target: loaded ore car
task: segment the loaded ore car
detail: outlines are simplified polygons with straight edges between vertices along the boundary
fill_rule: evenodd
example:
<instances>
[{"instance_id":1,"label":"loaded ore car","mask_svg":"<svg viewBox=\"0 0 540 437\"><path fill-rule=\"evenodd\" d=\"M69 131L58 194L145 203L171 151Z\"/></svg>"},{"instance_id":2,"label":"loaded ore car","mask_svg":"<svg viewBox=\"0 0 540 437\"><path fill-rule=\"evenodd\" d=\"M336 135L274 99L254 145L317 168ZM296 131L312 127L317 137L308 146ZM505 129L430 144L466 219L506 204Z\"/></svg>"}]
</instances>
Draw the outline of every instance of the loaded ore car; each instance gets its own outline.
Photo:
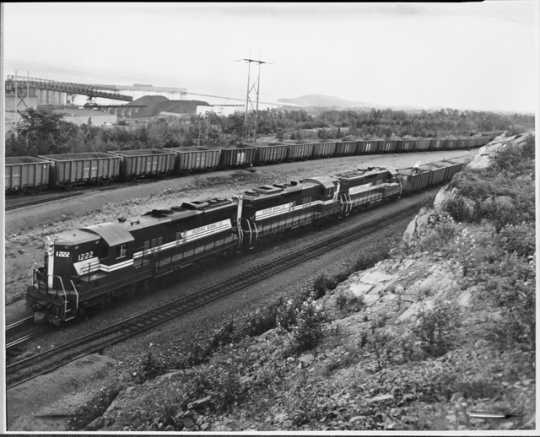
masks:
<instances>
[{"instance_id":1,"label":"loaded ore car","mask_svg":"<svg viewBox=\"0 0 540 437\"><path fill-rule=\"evenodd\" d=\"M467 156L461 156L463 157L458 157L446 160L439 161L437 162L445 167L445 174L444 181L450 181L454 175L462 169L471 159Z\"/></svg>"},{"instance_id":2,"label":"loaded ore car","mask_svg":"<svg viewBox=\"0 0 540 437\"><path fill-rule=\"evenodd\" d=\"M313 155L313 151L314 145L313 143L296 143L294 144L288 144L288 148L289 148L287 160L290 161L295 161L308 160L312 159Z\"/></svg>"},{"instance_id":3,"label":"loaded ore car","mask_svg":"<svg viewBox=\"0 0 540 437\"><path fill-rule=\"evenodd\" d=\"M242 237L245 247L253 247L260 241L270 237L312 224L328 211L323 208L327 205L335 204L337 194L335 181L327 177L321 177L298 182L294 181L288 184L279 184L260 186L243 193L239 210Z\"/></svg>"},{"instance_id":4,"label":"loaded ore car","mask_svg":"<svg viewBox=\"0 0 540 437\"><path fill-rule=\"evenodd\" d=\"M436 139L432 139L430 145L430 150L444 150L447 146L445 139L442 139L438 138Z\"/></svg>"},{"instance_id":5,"label":"loaded ore car","mask_svg":"<svg viewBox=\"0 0 540 437\"><path fill-rule=\"evenodd\" d=\"M430 170L420 166L418 167L412 167L401 169L399 171L399 175L402 186L402 192L406 194L410 194L425 189L429 186L430 176Z\"/></svg>"},{"instance_id":6,"label":"loaded ore car","mask_svg":"<svg viewBox=\"0 0 540 437\"><path fill-rule=\"evenodd\" d=\"M430 149L431 144L429 139L418 139L415 141L415 145L414 150L417 151L425 151Z\"/></svg>"},{"instance_id":7,"label":"loaded ore car","mask_svg":"<svg viewBox=\"0 0 540 437\"><path fill-rule=\"evenodd\" d=\"M455 139L456 138L448 138L447 141L446 146L447 144L447 150L455 150L457 147L457 143Z\"/></svg>"},{"instance_id":8,"label":"loaded ore car","mask_svg":"<svg viewBox=\"0 0 540 437\"><path fill-rule=\"evenodd\" d=\"M364 141L359 141L358 147L356 153L357 154L368 154L377 153L379 144L378 140L362 140Z\"/></svg>"},{"instance_id":9,"label":"loaded ore car","mask_svg":"<svg viewBox=\"0 0 540 437\"><path fill-rule=\"evenodd\" d=\"M429 172L428 186L436 186L440 184L445 180L447 173L447 169L445 164L441 162L436 162L432 163L423 164L422 168L428 170Z\"/></svg>"},{"instance_id":10,"label":"loaded ore car","mask_svg":"<svg viewBox=\"0 0 540 437\"><path fill-rule=\"evenodd\" d=\"M336 143L336 149L335 156L347 156L356 154L358 143L357 141L343 141L345 142L340 142Z\"/></svg>"},{"instance_id":11,"label":"loaded ore car","mask_svg":"<svg viewBox=\"0 0 540 437\"><path fill-rule=\"evenodd\" d=\"M382 153L392 153L396 151L398 146L398 141L394 140L385 140L381 142L381 143L379 151Z\"/></svg>"},{"instance_id":12,"label":"loaded ore car","mask_svg":"<svg viewBox=\"0 0 540 437\"><path fill-rule=\"evenodd\" d=\"M26 156L9 156L5 158L5 187L7 192L12 192L31 191L45 189L49 187L51 162L41 158Z\"/></svg>"},{"instance_id":13,"label":"loaded ore car","mask_svg":"<svg viewBox=\"0 0 540 437\"><path fill-rule=\"evenodd\" d=\"M253 165L256 155L257 149L252 147L244 147L240 148L225 148L221 150L221 155L220 168L225 169L243 167L248 167Z\"/></svg>"},{"instance_id":14,"label":"loaded ore car","mask_svg":"<svg viewBox=\"0 0 540 437\"><path fill-rule=\"evenodd\" d=\"M324 142L322 143L314 143L313 148L313 155L312 155L314 159L318 159L331 157L335 155L336 147L336 142Z\"/></svg>"},{"instance_id":15,"label":"loaded ore car","mask_svg":"<svg viewBox=\"0 0 540 437\"><path fill-rule=\"evenodd\" d=\"M221 154L221 149L191 148L170 148L168 149L176 154L176 165L175 170L178 174L182 174L203 171L214 170L219 167Z\"/></svg>"},{"instance_id":16,"label":"loaded ore car","mask_svg":"<svg viewBox=\"0 0 540 437\"><path fill-rule=\"evenodd\" d=\"M400 146L399 151L402 152L411 152L415 150L416 150L416 140L406 139L408 140L402 140Z\"/></svg>"},{"instance_id":17,"label":"loaded ore car","mask_svg":"<svg viewBox=\"0 0 540 437\"><path fill-rule=\"evenodd\" d=\"M115 181L120 178L120 168L121 158L108 153L98 152L84 152L82 153L72 153L60 154L40 155L39 157L47 160L51 162L51 180L51 184L56 187L64 187L83 184L105 183Z\"/></svg>"},{"instance_id":18,"label":"loaded ore car","mask_svg":"<svg viewBox=\"0 0 540 437\"><path fill-rule=\"evenodd\" d=\"M414 167L407 168L399 170L399 176L402 186L402 193L409 194L450 181L455 173L461 170L465 164L470 160L466 156L451 159L428 163Z\"/></svg>"},{"instance_id":19,"label":"loaded ore car","mask_svg":"<svg viewBox=\"0 0 540 437\"><path fill-rule=\"evenodd\" d=\"M358 169L336 175L339 182L339 194L340 212L341 216L347 216L354 210L367 207L380 202L386 199L399 197L401 194L401 184L395 172L383 167L369 167L365 169Z\"/></svg>"},{"instance_id":20,"label":"loaded ore car","mask_svg":"<svg viewBox=\"0 0 540 437\"><path fill-rule=\"evenodd\" d=\"M37 317L43 315L53 324L69 321L88 308L108 301L113 295L132 290L140 286L147 288L152 279L166 275L202 259L227 253L238 246L238 236L233 226L236 219L236 204L230 199L211 199L206 201L184 203L180 206L165 210L154 210L136 219L95 225L58 234L48 244L45 266L33 271L33 283L27 292L27 299Z\"/></svg>"},{"instance_id":21,"label":"loaded ore car","mask_svg":"<svg viewBox=\"0 0 540 437\"><path fill-rule=\"evenodd\" d=\"M165 149L137 149L133 150L109 151L110 154L118 156L122 158L121 165L121 176L123 180L127 180L145 177L150 177L167 175L173 173L175 168L176 154L172 151Z\"/></svg>"},{"instance_id":22,"label":"loaded ore car","mask_svg":"<svg viewBox=\"0 0 540 437\"><path fill-rule=\"evenodd\" d=\"M279 144L269 144L267 145L260 145L256 147L256 154L254 163L258 165L277 163L286 161L289 149L287 145Z\"/></svg>"}]
</instances>

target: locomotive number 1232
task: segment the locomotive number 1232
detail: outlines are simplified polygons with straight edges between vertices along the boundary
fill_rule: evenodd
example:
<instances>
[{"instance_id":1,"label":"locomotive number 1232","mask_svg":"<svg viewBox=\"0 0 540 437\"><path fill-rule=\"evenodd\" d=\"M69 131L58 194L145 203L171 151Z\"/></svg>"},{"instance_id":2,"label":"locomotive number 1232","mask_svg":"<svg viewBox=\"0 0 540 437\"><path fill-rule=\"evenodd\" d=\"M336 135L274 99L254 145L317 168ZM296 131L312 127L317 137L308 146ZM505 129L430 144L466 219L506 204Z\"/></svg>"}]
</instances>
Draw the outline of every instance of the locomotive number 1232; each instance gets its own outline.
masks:
<instances>
[{"instance_id":1,"label":"locomotive number 1232","mask_svg":"<svg viewBox=\"0 0 540 437\"><path fill-rule=\"evenodd\" d=\"M78 255L78 261L80 261L89 259L93 257L93 251L88 251L90 252L83 253Z\"/></svg>"}]
</instances>

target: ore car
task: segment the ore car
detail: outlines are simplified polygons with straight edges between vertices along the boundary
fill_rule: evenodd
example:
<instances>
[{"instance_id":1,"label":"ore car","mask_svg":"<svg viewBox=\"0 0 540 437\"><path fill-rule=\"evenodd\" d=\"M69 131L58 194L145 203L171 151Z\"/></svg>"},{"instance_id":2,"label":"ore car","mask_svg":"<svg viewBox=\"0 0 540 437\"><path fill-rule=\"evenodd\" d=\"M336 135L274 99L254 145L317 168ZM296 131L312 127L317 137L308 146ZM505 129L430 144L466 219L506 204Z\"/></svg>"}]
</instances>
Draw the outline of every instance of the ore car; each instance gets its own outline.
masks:
<instances>
[{"instance_id":1,"label":"ore car","mask_svg":"<svg viewBox=\"0 0 540 437\"><path fill-rule=\"evenodd\" d=\"M50 181L50 161L40 158L29 156L9 156L5 158L5 186L7 192L31 191L47 189Z\"/></svg>"},{"instance_id":2,"label":"ore car","mask_svg":"<svg viewBox=\"0 0 540 437\"><path fill-rule=\"evenodd\" d=\"M76 185L102 183L117 181L120 177L120 164L121 158L102 152L85 152L83 153L72 153L60 154L40 155L39 157L47 160L51 162L51 182L56 187L62 187Z\"/></svg>"},{"instance_id":3,"label":"ore car","mask_svg":"<svg viewBox=\"0 0 540 437\"><path fill-rule=\"evenodd\" d=\"M227 169L252 166L254 162L257 150L253 147L244 147L240 148L225 148L221 150L221 155L220 168Z\"/></svg>"},{"instance_id":4,"label":"ore car","mask_svg":"<svg viewBox=\"0 0 540 437\"><path fill-rule=\"evenodd\" d=\"M430 149L430 140L428 139L419 139L415 141L415 146L414 150L417 151L426 151Z\"/></svg>"},{"instance_id":5,"label":"ore car","mask_svg":"<svg viewBox=\"0 0 540 437\"><path fill-rule=\"evenodd\" d=\"M400 146L399 152L411 152L416 150L416 140L406 139L408 140L402 140Z\"/></svg>"},{"instance_id":6,"label":"ore car","mask_svg":"<svg viewBox=\"0 0 540 437\"><path fill-rule=\"evenodd\" d=\"M266 145L260 145L256 147L256 155L254 163L258 165L270 164L287 161L288 152L289 148L287 145L279 144L270 144Z\"/></svg>"},{"instance_id":7,"label":"ore car","mask_svg":"<svg viewBox=\"0 0 540 437\"><path fill-rule=\"evenodd\" d=\"M176 154L176 173L181 174L190 173L218 169L220 163L221 149L191 148L170 148L168 149Z\"/></svg>"},{"instance_id":8,"label":"ore car","mask_svg":"<svg viewBox=\"0 0 540 437\"><path fill-rule=\"evenodd\" d=\"M370 154L377 153L378 149L377 150L378 144L376 140L364 140L359 142L356 154Z\"/></svg>"},{"instance_id":9,"label":"ore car","mask_svg":"<svg viewBox=\"0 0 540 437\"><path fill-rule=\"evenodd\" d=\"M345 142L340 142L336 143L336 149L335 156L344 156L355 155L357 150L358 142L356 141L343 141Z\"/></svg>"},{"instance_id":10,"label":"ore car","mask_svg":"<svg viewBox=\"0 0 540 437\"><path fill-rule=\"evenodd\" d=\"M429 185L430 175L430 171L421 167L408 167L410 168L399 169L399 176L402 186L402 190L404 194L409 194L426 189Z\"/></svg>"},{"instance_id":11,"label":"ore car","mask_svg":"<svg viewBox=\"0 0 540 437\"><path fill-rule=\"evenodd\" d=\"M396 151L398 144L399 143L395 140L384 140L383 142L382 140L380 147L379 152L384 153L392 153Z\"/></svg>"},{"instance_id":12,"label":"ore car","mask_svg":"<svg viewBox=\"0 0 540 437\"><path fill-rule=\"evenodd\" d=\"M313 155L312 155L314 159L319 159L331 157L335 155L336 147L336 142L323 142L321 143L315 143L313 146Z\"/></svg>"},{"instance_id":13,"label":"ore car","mask_svg":"<svg viewBox=\"0 0 540 437\"><path fill-rule=\"evenodd\" d=\"M313 155L313 151L314 145L313 143L298 143L296 144L288 144L289 149L287 159L289 161L299 161L312 159Z\"/></svg>"},{"instance_id":14,"label":"ore car","mask_svg":"<svg viewBox=\"0 0 540 437\"><path fill-rule=\"evenodd\" d=\"M174 152L167 149L137 149L133 150L125 150L109 152L113 155L122 157L121 170L121 175L123 180L133 179L147 177L163 176L174 173L176 156Z\"/></svg>"}]
</instances>

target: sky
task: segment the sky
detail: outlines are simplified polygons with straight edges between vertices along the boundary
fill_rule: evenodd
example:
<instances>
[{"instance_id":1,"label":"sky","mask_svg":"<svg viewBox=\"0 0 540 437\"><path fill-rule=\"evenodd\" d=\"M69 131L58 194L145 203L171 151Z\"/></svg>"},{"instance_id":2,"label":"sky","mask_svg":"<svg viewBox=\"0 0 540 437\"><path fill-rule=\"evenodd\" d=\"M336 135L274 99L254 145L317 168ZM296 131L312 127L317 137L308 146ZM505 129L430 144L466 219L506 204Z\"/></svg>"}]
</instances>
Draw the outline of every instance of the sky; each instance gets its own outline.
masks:
<instances>
[{"instance_id":1,"label":"sky","mask_svg":"<svg viewBox=\"0 0 540 437\"><path fill-rule=\"evenodd\" d=\"M442 3L258 3L12 3L4 4L4 71L52 79L121 84L148 83L158 86L182 87L194 92L240 97L245 95L247 65L236 60L249 56L269 61L261 70L261 99L268 101L310 94L324 94L361 102L378 104L533 112L536 108L538 79L537 66L538 11L536 0L490 0L483 2L446 4Z\"/></svg>"}]
</instances>

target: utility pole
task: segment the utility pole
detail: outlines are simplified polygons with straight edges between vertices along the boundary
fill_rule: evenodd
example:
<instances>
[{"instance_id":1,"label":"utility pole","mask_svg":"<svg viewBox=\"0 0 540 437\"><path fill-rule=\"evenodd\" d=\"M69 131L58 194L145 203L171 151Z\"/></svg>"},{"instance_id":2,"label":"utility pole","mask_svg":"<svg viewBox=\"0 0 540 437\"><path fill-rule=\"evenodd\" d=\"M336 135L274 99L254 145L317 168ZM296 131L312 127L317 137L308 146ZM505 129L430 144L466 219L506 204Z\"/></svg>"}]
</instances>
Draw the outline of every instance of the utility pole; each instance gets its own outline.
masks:
<instances>
[{"instance_id":1,"label":"utility pole","mask_svg":"<svg viewBox=\"0 0 540 437\"><path fill-rule=\"evenodd\" d=\"M245 139L249 139L252 135L255 141L256 140L257 130L260 90L260 83L261 65L269 62L250 58L243 58L241 61L248 63L248 70L247 85L245 106L244 123L244 135ZM251 63L257 63L257 79L252 84L251 77ZM253 131L251 132L248 113L250 109L254 111Z\"/></svg>"}]
</instances>

